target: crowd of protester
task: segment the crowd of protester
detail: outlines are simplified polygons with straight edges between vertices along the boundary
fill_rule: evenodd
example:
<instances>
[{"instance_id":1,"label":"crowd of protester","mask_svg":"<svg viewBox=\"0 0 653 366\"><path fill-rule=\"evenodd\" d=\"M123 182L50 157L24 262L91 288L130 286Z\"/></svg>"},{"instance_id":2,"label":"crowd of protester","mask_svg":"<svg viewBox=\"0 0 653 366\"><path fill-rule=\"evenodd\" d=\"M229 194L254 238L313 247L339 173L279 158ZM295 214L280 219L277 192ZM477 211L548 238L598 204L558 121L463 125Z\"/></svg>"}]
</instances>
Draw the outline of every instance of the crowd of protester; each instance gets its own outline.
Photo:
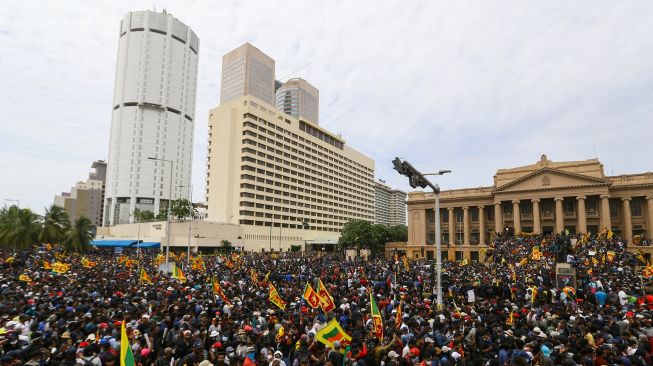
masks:
<instances>
[{"instance_id":1,"label":"crowd of protester","mask_svg":"<svg viewBox=\"0 0 653 366\"><path fill-rule=\"evenodd\" d=\"M642 275L643 256L627 251L625 243L619 237L606 234L570 237L552 235L516 236L506 234L496 236L480 262L443 262L443 306L438 306L433 260L404 261L401 253L392 256L350 261L335 253L245 253L202 256L202 269L185 266L186 258L174 256L187 278L184 282L157 271L159 250L125 251L123 257L134 261L128 265L117 261L118 255L109 250L95 250L83 255L61 252L56 246L15 253L0 251L0 365L120 365L121 328L124 323L136 364L148 366L215 365L339 365L653 365L653 294L649 293L650 280ZM316 287L321 279L337 307L326 313L310 306L302 297L307 282ZM331 348L316 340L317 332L334 318L351 338L350 344L335 342ZM370 292L383 318L383 339L374 334L370 311ZM284 311L270 301L268 285L273 284L286 304ZM556 276L556 262L568 263L576 276ZM65 273L55 273L43 264L57 262L71 264ZM230 305L212 291L211 278L218 280ZM141 270L151 276L151 283L142 280ZM253 280L252 269L259 275ZM94 266L82 265L89 260Z\"/></svg>"}]
</instances>

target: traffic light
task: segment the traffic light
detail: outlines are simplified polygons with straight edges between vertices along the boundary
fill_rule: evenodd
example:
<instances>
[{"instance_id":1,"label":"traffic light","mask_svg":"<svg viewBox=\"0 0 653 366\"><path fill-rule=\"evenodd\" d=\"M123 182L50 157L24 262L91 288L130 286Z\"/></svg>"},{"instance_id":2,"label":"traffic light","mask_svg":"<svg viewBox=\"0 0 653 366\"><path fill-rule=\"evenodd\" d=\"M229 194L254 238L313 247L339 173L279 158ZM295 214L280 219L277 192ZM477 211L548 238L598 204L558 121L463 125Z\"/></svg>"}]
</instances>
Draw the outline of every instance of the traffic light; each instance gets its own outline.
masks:
<instances>
[{"instance_id":1,"label":"traffic light","mask_svg":"<svg viewBox=\"0 0 653 366\"><path fill-rule=\"evenodd\" d=\"M396 157L393 161L394 169L400 173L398 174L405 175L406 175L406 168L400 158Z\"/></svg>"},{"instance_id":2,"label":"traffic light","mask_svg":"<svg viewBox=\"0 0 653 366\"><path fill-rule=\"evenodd\" d=\"M412 188L418 188L416 187L426 188L428 184L427 185L426 181L423 176L416 174L414 174L409 177L409 183Z\"/></svg>"}]
</instances>

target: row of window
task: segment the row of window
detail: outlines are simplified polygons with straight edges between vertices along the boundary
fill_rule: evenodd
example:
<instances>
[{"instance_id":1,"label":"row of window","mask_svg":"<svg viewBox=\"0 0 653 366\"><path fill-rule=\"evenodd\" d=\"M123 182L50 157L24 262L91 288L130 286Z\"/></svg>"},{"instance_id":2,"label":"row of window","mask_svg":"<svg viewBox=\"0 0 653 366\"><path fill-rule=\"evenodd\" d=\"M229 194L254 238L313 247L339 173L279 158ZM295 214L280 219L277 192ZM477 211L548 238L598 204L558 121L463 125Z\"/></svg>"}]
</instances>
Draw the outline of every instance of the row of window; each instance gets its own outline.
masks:
<instances>
[{"instance_id":1,"label":"row of window","mask_svg":"<svg viewBox=\"0 0 653 366\"><path fill-rule=\"evenodd\" d=\"M271 204L258 203L247 201L240 201L240 206L267 210L271 211L286 212L290 214L294 214L327 218L341 221L340 225L343 224L351 217L334 215L319 212L316 210L329 211L319 206L315 205L300 203L286 200L274 199L268 196L266 201L289 205L309 209L314 211L305 210L280 206L271 205ZM346 214L347 212L341 210L337 210ZM330 212L334 212L336 210L331 209ZM359 214L358 214L355 216L364 216Z\"/></svg>"},{"instance_id":2,"label":"row of window","mask_svg":"<svg viewBox=\"0 0 653 366\"><path fill-rule=\"evenodd\" d=\"M313 176L299 172L270 163L247 156L243 156L242 161L248 162L274 169L274 171L262 169L246 164L241 166L241 170L248 171L253 171L270 176L276 177L292 183L298 183L310 187L320 188L320 191L333 193L340 197L349 197L359 202L366 202L372 204L373 201L370 193L363 192L349 188L349 186L339 184L313 177ZM311 183L300 179L293 178L292 176L296 176L320 183L320 186ZM275 172L289 173L291 176L280 174ZM348 182L337 179L340 183L346 184ZM268 159L272 160L274 158L270 155L266 155ZM249 151L244 151L248 148L244 148L243 152L254 153ZM324 197L333 197L326 193ZM356 194L350 194L345 192L352 192ZM266 154L262 153L258 154L262 156ZM333 187L337 189L327 188Z\"/></svg>"},{"instance_id":3,"label":"row of window","mask_svg":"<svg viewBox=\"0 0 653 366\"><path fill-rule=\"evenodd\" d=\"M354 179L359 182L372 178L373 174L365 174L358 169L348 169L339 162L334 159L328 159L336 162L334 164L328 162L308 153L303 152L301 149L296 149L289 145L284 144L281 140L289 142L293 145L306 149L306 147L300 143L289 139L274 132L259 126L258 130L278 139L278 141L266 137L262 134L258 134L249 129L257 130L257 127L253 123L245 121L243 135L247 135L258 138L260 140L271 143L293 153L295 155L286 154L279 150L273 149L281 155L287 155L295 160L296 155L305 157L314 161L318 161L322 166L311 161L298 158L301 162L307 165L316 167L321 171L327 171L335 175ZM338 171L327 168L327 166L338 169ZM315 154L317 151L307 148ZM343 170L346 174L338 172Z\"/></svg>"},{"instance_id":4,"label":"row of window","mask_svg":"<svg viewBox=\"0 0 653 366\"><path fill-rule=\"evenodd\" d=\"M328 226L319 226L326 224L328 221L316 220L316 223L312 223L310 229L316 231L336 232L340 232L340 227ZM265 226L270 226L270 222L266 220L242 219L238 221L242 225ZM292 229L297 229L301 228L301 224L294 225L289 223L287 226L282 227ZM243 211L241 211L241 215L243 215ZM246 216L251 216L250 214Z\"/></svg>"}]
</instances>

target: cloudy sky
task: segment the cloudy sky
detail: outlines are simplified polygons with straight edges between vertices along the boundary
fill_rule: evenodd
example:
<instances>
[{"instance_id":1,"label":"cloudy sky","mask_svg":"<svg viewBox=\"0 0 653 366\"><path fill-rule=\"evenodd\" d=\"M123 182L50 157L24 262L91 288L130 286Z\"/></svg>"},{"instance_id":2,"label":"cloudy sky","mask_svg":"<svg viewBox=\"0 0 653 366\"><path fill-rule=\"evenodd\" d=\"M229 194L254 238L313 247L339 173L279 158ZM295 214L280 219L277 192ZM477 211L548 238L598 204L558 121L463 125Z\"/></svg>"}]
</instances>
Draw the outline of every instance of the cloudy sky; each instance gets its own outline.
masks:
<instances>
[{"instance_id":1,"label":"cloudy sky","mask_svg":"<svg viewBox=\"0 0 653 366\"><path fill-rule=\"evenodd\" d=\"M309 64L294 75L305 78L321 90L321 125L344 136L348 144L376 159L376 176L398 188L409 190L408 182L392 170L391 158L398 155L422 170L450 169L455 172L438 180L443 189L490 185L497 168L533 164L544 153L553 161L600 158L609 175L652 171L653 95L653 2L649 1L378 1L183 1L161 0L135 1L34 1L2 1L0 16L0 199L12 198L39 212L52 203L55 195L86 178L93 160L107 158L119 26L122 16L131 10L164 9L194 29L201 39L193 169L194 198L203 195L208 109L218 104L222 54L248 41L275 59L279 78Z\"/></svg>"}]
</instances>

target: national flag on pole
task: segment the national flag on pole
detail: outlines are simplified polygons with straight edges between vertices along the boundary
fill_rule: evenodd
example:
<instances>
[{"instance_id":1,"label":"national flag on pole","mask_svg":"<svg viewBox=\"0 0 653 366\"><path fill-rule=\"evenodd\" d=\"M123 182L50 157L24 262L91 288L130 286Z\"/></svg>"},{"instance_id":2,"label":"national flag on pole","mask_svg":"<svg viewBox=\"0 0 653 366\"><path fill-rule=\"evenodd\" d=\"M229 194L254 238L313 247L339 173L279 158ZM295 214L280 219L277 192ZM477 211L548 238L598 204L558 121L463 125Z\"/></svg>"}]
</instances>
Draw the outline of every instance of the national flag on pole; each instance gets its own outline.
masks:
<instances>
[{"instance_id":1,"label":"national flag on pole","mask_svg":"<svg viewBox=\"0 0 653 366\"><path fill-rule=\"evenodd\" d=\"M21 274L19 277L19 281L30 282L34 281L28 276L30 275L25 274Z\"/></svg>"},{"instance_id":2,"label":"national flag on pole","mask_svg":"<svg viewBox=\"0 0 653 366\"><path fill-rule=\"evenodd\" d=\"M403 317L401 304L401 302L397 308L395 319L395 326L398 330L400 328L402 323Z\"/></svg>"},{"instance_id":3,"label":"national flag on pole","mask_svg":"<svg viewBox=\"0 0 653 366\"><path fill-rule=\"evenodd\" d=\"M328 347L333 348L333 343L338 340L341 344L342 348L346 348L346 346L350 344L352 339L341 327L336 319L332 319L328 324L317 332L315 339L322 343Z\"/></svg>"},{"instance_id":4,"label":"national flag on pole","mask_svg":"<svg viewBox=\"0 0 653 366\"><path fill-rule=\"evenodd\" d=\"M373 333L379 340L383 340L383 322L381 314L374 299L373 293L370 291L370 305L371 309L370 309L373 322Z\"/></svg>"},{"instance_id":5,"label":"national flag on pole","mask_svg":"<svg viewBox=\"0 0 653 366\"><path fill-rule=\"evenodd\" d=\"M220 297L226 304L231 305L231 303L227 297L224 293L218 281L216 281L215 277L212 277L212 288L214 295L216 295Z\"/></svg>"},{"instance_id":6,"label":"national flag on pole","mask_svg":"<svg viewBox=\"0 0 653 366\"><path fill-rule=\"evenodd\" d=\"M135 366L135 361L129 341L127 334L125 325L125 321L123 319L121 327L120 348L120 366Z\"/></svg>"},{"instance_id":7,"label":"national flag on pole","mask_svg":"<svg viewBox=\"0 0 653 366\"><path fill-rule=\"evenodd\" d=\"M140 278L141 282L153 283L151 279L144 269L145 268L141 268L140 274Z\"/></svg>"},{"instance_id":8,"label":"national flag on pole","mask_svg":"<svg viewBox=\"0 0 653 366\"><path fill-rule=\"evenodd\" d=\"M280 308L280 309L285 310L286 306L285 302L280 296L276 289L272 283L270 283L270 287L269 300Z\"/></svg>"},{"instance_id":9,"label":"national flag on pole","mask_svg":"<svg viewBox=\"0 0 653 366\"><path fill-rule=\"evenodd\" d=\"M324 285L320 279L319 279L317 292L320 298L320 306L325 313L331 311L335 309L335 305L333 299Z\"/></svg>"},{"instance_id":10,"label":"national flag on pole","mask_svg":"<svg viewBox=\"0 0 653 366\"><path fill-rule=\"evenodd\" d=\"M532 259L537 261L541 259L541 254L539 246L534 246L532 252Z\"/></svg>"},{"instance_id":11,"label":"national flag on pole","mask_svg":"<svg viewBox=\"0 0 653 366\"><path fill-rule=\"evenodd\" d=\"M507 320L506 319L506 324L509 325L513 325L513 315L512 311L511 311Z\"/></svg>"},{"instance_id":12,"label":"national flag on pole","mask_svg":"<svg viewBox=\"0 0 653 366\"><path fill-rule=\"evenodd\" d=\"M165 256L162 254L158 254L155 259L154 262L154 264L158 266L164 262L165 262Z\"/></svg>"},{"instance_id":13,"label":"national flag on pole","mask_svg":"<svg viewBox=\"0 0 653 366\"><path fill-rule=\"evenodd\" d=\"M181 269L176 266L176 264L173 264L172 278L179 280L180 282L185 283L187 279Z\"/></svg>"},{"instance_id":14,"label":"national flag on pole","mask_svg":"<svg viewBox=\"0 0 653 366\"><path fill-rule=\"evenodd\" d=\"M265 276L264 281L267 282L268 282L270 273L272 272L270 270Z\"/></svg>"},{"instance_id":15,"label":"national flag on pole","mask_svg":"<svg viewBox=\"0 0 653 366\"><path fill-rule=\"evenodd\" d=\"M70 265L68 264L57 262L55 262L52 266L52 268L53 272L61 274L65 273L70 269Z\"/></svg>"},{"instance_id":16,"label":"national flag on pole","mask_svg":"<svg viewBox=\"0 0 653 366\"><path fill-rule=\"evenodd\" d=\"M307 283L304 292L303 297L312 308L316 308L320 306L320 296L317 294L309 283Z\"/></svg>"},{"instance_id":17,"label":"national flag on pole","mask_svg":"<svg viewBox=\"0 0 653 366\"><path fill-rule=\"evenodd\" d=\"M81 259L81 263L84 268L92 268L96 266L97 264L97 262L91 261L87 259L85 257Z\"/></svg>"}]
</instances>

